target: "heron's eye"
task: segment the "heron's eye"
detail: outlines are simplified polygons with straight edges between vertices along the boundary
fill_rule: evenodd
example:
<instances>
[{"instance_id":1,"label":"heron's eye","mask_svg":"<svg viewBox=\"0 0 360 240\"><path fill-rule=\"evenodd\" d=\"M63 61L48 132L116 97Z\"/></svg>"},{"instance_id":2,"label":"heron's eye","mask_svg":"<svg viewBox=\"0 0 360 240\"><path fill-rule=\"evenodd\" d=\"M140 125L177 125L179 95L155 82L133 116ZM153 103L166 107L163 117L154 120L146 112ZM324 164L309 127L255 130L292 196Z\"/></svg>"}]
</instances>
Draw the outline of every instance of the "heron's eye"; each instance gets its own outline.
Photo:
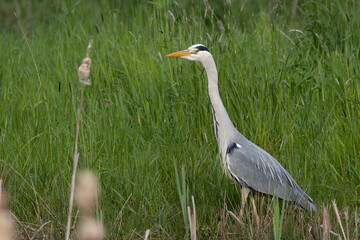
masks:
<instances>
[{"instance_id":1,"label":"heron's eye","mask_svg":"<svg viewBox=\"0 0 360 240\"><path fill-rule=\"evenodd\" d=\"M199 51L197 48L195 52L197 54Z\"/></svg>"}]
</instances>

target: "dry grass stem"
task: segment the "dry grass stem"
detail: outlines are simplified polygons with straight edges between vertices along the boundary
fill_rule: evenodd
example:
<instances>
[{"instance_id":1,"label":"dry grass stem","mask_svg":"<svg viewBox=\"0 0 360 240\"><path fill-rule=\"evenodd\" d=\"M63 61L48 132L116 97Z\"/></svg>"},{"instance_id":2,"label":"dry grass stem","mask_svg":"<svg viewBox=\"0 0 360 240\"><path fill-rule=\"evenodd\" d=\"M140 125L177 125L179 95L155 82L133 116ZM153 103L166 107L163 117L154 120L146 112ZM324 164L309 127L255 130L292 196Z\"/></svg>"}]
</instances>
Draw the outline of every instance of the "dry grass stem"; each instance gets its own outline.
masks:
<instances>
[{"instance_id":1,"label":"dry grass stem","mask_svg":"<svg viewBox=\"0 0 360 240\"><path fill-rule=\"evenodd\" d=\"M323 225L322 223L323 229L323 238L321 239L326 240L330 240L330 222L328 208L326 207L324 207L323 212Z\"/></svg>"},{"instance_id":2,"label":"dry grass stem","mask_svg":"<svg viewBox=\"0 0 360 240\"><path fill-rule=\"evenodd\" d=\"M232 211L229 210L227 211L230 216L240 225L244 225L244 224L240 219L240 218L235 215Z\"/></svg>"},{"instance_id":3,"label":"dry grass stem","mask_svg":"<svg viewBox=\"0 0 360 240\"><path fill-rule=\"evenodd\" d=\"M217 24L221 32L224 32L225 30L224 26L223 25L220 20L217 20Z\"/></svg>"},{"instance_id":4,"label":"dry grass stem","mask_svg":"<svg viewBox=\"0 0 360 240\"><path fill-rule=\"evenodd\" d=\"M336 216L338 222L340 226L344 239L347 239L343 228L340 216L335 200L332 201L332 202Z\"/></svg>"},{"instance_id":5,"label":"dry grass stem","mask_svg":"<svg viewBox=\"0 0 360 240\"><path fill-rule=\"evenodd\" d=\"M150 235L150 231L148 228L145 233L145 237L144 240L148 240L148 239Z\"/></svg>"},{"instance_id":6,"label":"dry grass stem","mask_svg":"<svg viewBox=\"0 0 360 240\"><path fill-rule=\"evenodd\" d=\"M350 239L349 232L350 232L349 229L349 218L348 207L345 207L344 214L345 219L346 227L347 238L345 238L349 240Z\"/></svg>"},{"instance_id":7,"label":"dry grass stem","mask_svg":"<svg viewBox=\"0 0 360 240\"><path fill-rule=\"evenodd\" d=\"M352 81L354 80L355 76L353 76L348 79L347 80L345 84L345 85L349 85L351 82Z\"/></svg>"},{"instance_id":8,"label":"dry grass stem","mask_svg":"<svg viewBox=\"0 0 360 240\"><path fill-rule=\"evenodd\" d=\"M189 220L190 232L191 240L195 240L197 239L196 230L196 216L195 203L193 195L192 197L192 214L189 205L188 208L188 216Z\"/></svg>"},{"instance_id":9,"label":"dry grass stem","mask_svg":"<svg viewBox=\"0 0 360 240\"><path fill-rule=\"evenodd\" d=\"M171 19L175 19L175 17L173 13L169 10L168 11L168 15L169 15Z\"/></svg>"},{"instance_id":10,"label":"dry grass stem","mask_svg":"<svg viewBox=\"0 0 360 240\"><path fill-rule=\"evenodd\" d=\"M47 221L49 222L46 222L39 227L41 228L38 228L30 239L31 240L35 239L37 235L47 224L51 223L51 221Z\"/></svg>"},{"instance_id":11,"label":"dry grass stem","mask_svg":"<svg viewBox=\"0 0 360 240\"><path fill-rule=\"evenodd\" d=\"M254 216L255 218L257 230L261 229L260 228L260 219L258 214L257 211L255 200L253 195L250 195L251 202Z\"/></svg>"},{"instance_id":12,"label":"dry grass stem","mask_svg":"<svg viewBox=\"0 0 360 240\"><path fill-rule=\"evenodd\" d=\"M66 232L65 236L65 240L69 240L70 234L71 218L73 205L75 186L76 172L78 161L79 156L78 149L78 139L79 135L80 123L82 104L83 100L84 88L87 82L88 78L90 72L91 60L89 57L90 50L92 46L94 40L90 39L86 54L86 58L83 59L83 64L79 67L78 71L78 75L81 83L82 83L80 101L77 113L77 123L76 127L75 146L74 152L73 171L71 185L71 189L69 203L69 208L68 215Z\"/></svg>"}]
</instances>

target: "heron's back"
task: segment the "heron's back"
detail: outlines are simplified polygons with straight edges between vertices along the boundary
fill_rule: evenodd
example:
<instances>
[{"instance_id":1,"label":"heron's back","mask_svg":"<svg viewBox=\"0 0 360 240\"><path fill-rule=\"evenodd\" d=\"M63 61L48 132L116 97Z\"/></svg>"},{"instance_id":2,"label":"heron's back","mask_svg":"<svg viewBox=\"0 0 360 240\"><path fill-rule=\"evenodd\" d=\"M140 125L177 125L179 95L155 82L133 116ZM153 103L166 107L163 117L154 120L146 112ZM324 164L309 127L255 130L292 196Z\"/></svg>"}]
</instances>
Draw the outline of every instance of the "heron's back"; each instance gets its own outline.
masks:
<instances>
[{"instance_id":1,"label":"heron's back","mask_svg":"<svg viewBox=\"0 0 360 240\"><path fill-rule=\"evenodd\" d=\"M228 173L235 182L241 186L246 187L261 193L275 196L281 199L293 202L308 210L313 211L317 209L316 203L301 189L287 171L268 153L256 145L247 140L241 139L241 144L234 141L230 143L226 153L226 160L225 158Z\"/></svg>"}]
</instances>

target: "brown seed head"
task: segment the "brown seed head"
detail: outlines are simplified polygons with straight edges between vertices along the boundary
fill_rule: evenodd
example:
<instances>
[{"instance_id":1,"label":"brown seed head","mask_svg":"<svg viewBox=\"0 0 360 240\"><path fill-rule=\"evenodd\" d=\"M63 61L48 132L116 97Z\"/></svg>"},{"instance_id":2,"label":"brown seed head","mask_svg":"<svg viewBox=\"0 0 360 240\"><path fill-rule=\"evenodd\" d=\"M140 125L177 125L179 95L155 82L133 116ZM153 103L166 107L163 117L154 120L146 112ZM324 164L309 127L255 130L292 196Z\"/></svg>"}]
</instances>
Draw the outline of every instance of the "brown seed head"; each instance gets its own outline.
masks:
<instances>
[{"instance_id":1,"label":"brown seed head","mask_svg":"<svg viewBox=\"0 0 360 240\"><path fill-rule=\"evenodd\" d=\"M0 239L3 240L11 240L15 239L14 234L14 224L13 220L9 211L5 210L0 210Z\"/></svg>"},{"instance_id":2,"label":"brown seed head","mask_svg":"<svg viewBox=\"0 0 360 240\"><path fill-rule=\"evenodd\" d=\"M86 170L79 173L78 180L76 187L75 197L78 207L83 211L85 215L93 215L94 213L99 188L98 183L97 177L90 171Z\"/></svg>"},{"instance_id":3,"label":"brown seed head","mask_svg":"<svg viewBox=\"0 0 360 240\"><path fill-rule=\"evenodd\" d=\"M78 70L78 74L80 82L86 85L90 85L90 81L88 79L90 72L91 63L91 59L87 57L85 58L84 58L81 65Z\"/></svg>"},{"instance_id":4,"label":"brown seed head","mask_svg":"<svg viewBox=\"0 0 360 240\"><path fill-rule=\"evenodd\" d=\"M95 219L84 219L81 224L78 231L78 239L81 240L100 240L104 238L104 230L102 225L98 223Z\"/></svg>"}]
</instances>

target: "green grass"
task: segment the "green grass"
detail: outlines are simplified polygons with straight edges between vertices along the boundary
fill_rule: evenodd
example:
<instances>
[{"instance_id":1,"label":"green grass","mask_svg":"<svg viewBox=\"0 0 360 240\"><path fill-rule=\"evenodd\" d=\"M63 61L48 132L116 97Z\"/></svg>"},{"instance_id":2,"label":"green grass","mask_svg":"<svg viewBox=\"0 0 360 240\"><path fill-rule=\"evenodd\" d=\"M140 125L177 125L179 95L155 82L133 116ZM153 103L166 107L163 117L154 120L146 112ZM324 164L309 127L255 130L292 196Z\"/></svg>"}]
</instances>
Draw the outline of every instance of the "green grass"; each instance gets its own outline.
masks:
<instances>
[{"instance_id":1,"label":"green grass","mask_svg":"<svg viewBox=\"0 0 360 240\"><path fill-rule=\"evenodd\" d=\"M330 205L333 198L342 212L348 206L350 238L357 240L360 198L360 87L359 83L360 35L360 9L356 1L316 1L299 4L296 17L291 15L291 4L281 4L275 12L267 2L233 1L230 8L224 0L211 4L212 10L205 15L204 1L188 1L184 2L164 1L132 1L91 3L87 1L35 2L30 8L23 3L2 5L17 12L19 20L9 13L0 29L1 39L0 44L0 176L10 197L10 208L22 224L16 224L24 239L32 238L30 226L37 230L44 222L51 221L42 231L61 239L64 233L70 187L77 107L80 94L80 84L77 78L77 70L85 53L89 38L95 38L92 51L91 86L86 88L79 142L80 168L92 168L98 173L102 188L99 206L109 238L137 239L144 235L146 229L150 228L154 239L181 238L185 236L183 200L188 198L179 196L174 164L186 179L180 181L189 196L195 195L199 239L265 236L273 237L272 225L258 235L244 232L246 228L232 236L234 221L230 218L223 218L222 211L226 208L236 213L240 206L239 189L228 180L222 172L213 132L212 119L206 88L206 77L200 64L183 60L166 59L166 54L200 42L206 45L214 56L218 68L220 94L231 118L240 132L274 156L319 205ZM296 210L285 212L282 237L302 240L310 235L321 236L321 211L313 215ZM332 230L341 233L334 214L330 210ZM221 22L226 29L223 33L216 22ZM226 220L226 227L219 230L220 222ZM103 99L110 99L114 105L106 104ZM308 230L308 222L314 228L311 234ZM244 222L255 231L251 221ZM347 86L345 82L352 77L352 81Z\"/></svg>"}]
</instances>

